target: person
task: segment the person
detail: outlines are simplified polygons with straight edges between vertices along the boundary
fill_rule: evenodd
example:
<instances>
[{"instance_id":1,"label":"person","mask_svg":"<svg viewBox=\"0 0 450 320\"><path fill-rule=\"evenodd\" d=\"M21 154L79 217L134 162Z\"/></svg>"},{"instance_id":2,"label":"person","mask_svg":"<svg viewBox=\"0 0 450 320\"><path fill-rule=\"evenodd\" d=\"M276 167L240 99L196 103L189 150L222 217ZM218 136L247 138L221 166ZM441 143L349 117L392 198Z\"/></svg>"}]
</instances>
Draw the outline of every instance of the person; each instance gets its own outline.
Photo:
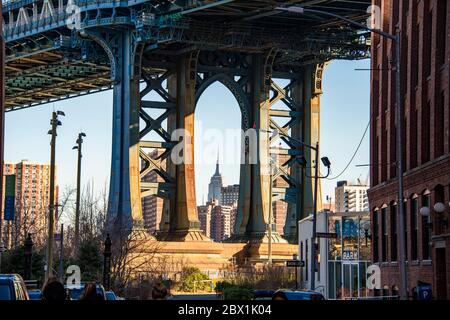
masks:
<instances>
[{"instance_id":1,"label":"person","mask_svg":"<svg viewBox=\"0 0 450 320\"><path fill-rule=\"evenodd\" d=\"M153 286L152 293L152 299L155 300L166 300L168 296L168 291L167 289L162 282L158 282Z\"/></svg>"},{"instance_id":2,"label":"person","mask_svg":"<svg viewBox=\"0 0 450 320\"><path fill-rule=\"evenodd\" d=\"M55 277L50 277L46 282L43 287L42 292L42 300L49 301L63 301L67 300L67 294L63 284Z\"/></svg>"},{"instance_id":3,"label":"person","mask_svg":"<svg viewBox=\"0 0 450 320\"><path fill-rule=\"evenodd\" d=\"M103 300L99 294L97 292L96 285L93 283L87 283L84 288L84 290L83 294L80 299L81 300L87 301L92 300Z\"/></svg>"}]
</instances>

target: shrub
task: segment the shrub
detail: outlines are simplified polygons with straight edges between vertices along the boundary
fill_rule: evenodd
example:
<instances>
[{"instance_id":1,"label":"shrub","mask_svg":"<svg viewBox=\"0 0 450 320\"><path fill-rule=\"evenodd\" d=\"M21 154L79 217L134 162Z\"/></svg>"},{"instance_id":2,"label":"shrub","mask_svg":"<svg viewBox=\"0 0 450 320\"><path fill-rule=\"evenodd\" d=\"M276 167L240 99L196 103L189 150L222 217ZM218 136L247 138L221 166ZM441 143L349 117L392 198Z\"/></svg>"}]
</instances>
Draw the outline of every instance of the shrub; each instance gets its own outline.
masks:
<instances>
[{"instance_id":1,"label":"shrub","mask_svg":"<svg viewBox=\"0 0 450 320\"><path fill-rule=\"evenodd\" d=\"M252 300L253 296L253 290L251 287L245 286L230 286L223 289L223 296L224 300Z\"/></svg>"},{"instance_id":2,"label":"shrub","mask_svg":"<svg viewBox=\"0 0 450 320\"><path fill-rule=\"evenodd\" d=\"M198 290L203 291L210 287L210 283L206 282L206 280L210 280L208 276L200 271L197 267L184 267L182 271L181 280L179 285L179 289L184 292L193 292Z\"/></svg>"}]
</instances>

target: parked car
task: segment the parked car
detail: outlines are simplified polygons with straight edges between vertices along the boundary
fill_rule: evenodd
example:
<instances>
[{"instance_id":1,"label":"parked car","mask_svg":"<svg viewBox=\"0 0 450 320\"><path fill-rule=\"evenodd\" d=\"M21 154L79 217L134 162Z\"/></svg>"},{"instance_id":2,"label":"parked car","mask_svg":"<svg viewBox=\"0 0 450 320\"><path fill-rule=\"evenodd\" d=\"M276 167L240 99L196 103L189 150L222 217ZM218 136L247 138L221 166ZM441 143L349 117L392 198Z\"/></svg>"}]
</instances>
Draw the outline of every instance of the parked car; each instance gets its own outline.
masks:
<instances>
[{"instance_id":1,"label":"parked car","mask_svg":"<svg viewBox=\"0 0 450 320\"><path fill-rule=\"evenodd\" d=\"M21 276L16 274L0 274L0 300L30 300L25 284Z\"/></svg>"},{"instance_id":2,"label":"parked car","mask_svg":"<svg viewBox=\"0 0 450 320\"><path fill-rule=\"evenodd\" d=\"M42 298L42 294L41 290L37 290L35 289L33 290L28 290L28 293L30 300L41 300Z\"/></svg>"},{"instance_id":3,"label":"parked car","mask_svg":"<svg viewBox=\"0 0 450 320\"><path fill-rule=\"evenodd\" d=\"M112 291L106 291L106 300L119 300L115 293Z\"/></svg>"},{"instance_id":4,"label":"parked car","mask_svg":"<svg viewBox=\"0 0 450 320\"><path fill-rule=\"evenodd\" d=\"M325 300L324 296L320 293L312 291L297 291L284 289L280 289L273 294L272 300Z\"/></svg>"},{"instance_id":5,"label":"parked car","mask_svg":"<svg viewBox=\"0 0 450 320\"><path fill-rule=\"evenodd\" d=\"M253 293L253 299L256 300L272 300L273 294L276 292L273 290L255 290Z\"/></svg>"},{"instance_id":6,"label":"parked car","mask_svg":"<svg viewBox=\"0 0 450 320\"><path fill-rule=\"evenodd\" d=\"M82 283L78 285L66 285L65 287L69 292L70 300L79 300L83 294L85 285L85 283ZM105 288L102 285L97 283L96 286L96 292L99 297L99 300L107 300Z\"/></svg>"}]
</instances>

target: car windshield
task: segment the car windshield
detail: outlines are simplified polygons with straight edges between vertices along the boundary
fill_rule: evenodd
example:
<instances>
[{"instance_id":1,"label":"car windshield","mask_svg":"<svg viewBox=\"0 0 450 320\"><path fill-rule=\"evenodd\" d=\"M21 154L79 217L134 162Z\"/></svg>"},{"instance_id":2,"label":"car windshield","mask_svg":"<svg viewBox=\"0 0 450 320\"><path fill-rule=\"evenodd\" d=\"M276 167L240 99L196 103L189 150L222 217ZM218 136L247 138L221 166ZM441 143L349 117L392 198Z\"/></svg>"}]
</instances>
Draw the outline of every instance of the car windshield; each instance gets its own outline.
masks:
<instances>
[{"instance_id":1,"label":"car windshield","mask_svg":"<svg viewBox=\"0 0 450 320\"><path fill-rule=\"evenodd\" d=\"M0 300L10 300L12 299L10 286L6 284L0 284Z\"/></svg>"}]
</instances>

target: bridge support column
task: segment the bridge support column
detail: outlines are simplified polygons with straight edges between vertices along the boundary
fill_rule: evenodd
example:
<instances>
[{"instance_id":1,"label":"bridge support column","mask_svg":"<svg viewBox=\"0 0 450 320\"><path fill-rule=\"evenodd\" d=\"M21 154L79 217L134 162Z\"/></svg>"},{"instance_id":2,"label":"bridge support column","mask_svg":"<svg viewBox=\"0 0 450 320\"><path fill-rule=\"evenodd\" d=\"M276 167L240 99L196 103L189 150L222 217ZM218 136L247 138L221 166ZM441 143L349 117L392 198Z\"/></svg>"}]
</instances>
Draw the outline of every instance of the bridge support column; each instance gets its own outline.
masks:
<instances>
[{"instance_id":1,"label":"bridge support column","mask_svg":"<svg viewBox=\"0 0 450 320\"><path fill-rule=\"evenodd\" d=\"M269 210L272 205L272 199L270 199L270 189L273 182L271 174L272 166L270 159L270 133L268 133L270 126L270 110L271 106L270 95L272 68L272 64L276 54L274 50L265 55L257 54L252 55L252 71L248 89L251 107L250 112L253 118L254 125L257 139L250 139L249 144L256 143L257 159L257 164L252 157L247 157L246 162L241 165L240 195L238 209L237 225L235 229L237 233L231 240L246 241L260 241L264 242L268 241ZM271 238L275 242L286 242L274 231ZM249 149L253 148L250 144Z\"/></svg>"},{"instance_id":2,"label":"bridge support column","mask_svg":"<svg viewBox=\"0 0 450 320\"><path fill-rule=\"evenodd\" d=\"M172 136L172 142L178 143L172 150L171 155L167 161L167 170L175 175L175 193L173 198L165 200L164 210L166 211L162 218L165 222L169 221L169 225L161 225L162 229L158 237L167 241L209 241L200 228L200 222L198 218L196 199L195 180L194 145L194 129L195 125L194 120L196 101L196 79L197 75L196 70L197 66L198 52L191 52L178 57L176 63L176 73L170 76L168 80L168 87L170 96L175 97L176 105L176 115L168 117L168 129Z\"/></svg>"},{"instance_id":3,"label":"bridge support column","mask_svg":"<svg viewBox=\"0 0 450 320\"><path fill-rule=\"evenodd\" d=\"M108 212L108 225L116 231L129 232L133 228L143 228L143 223L139 185L139 107L140 101L139 92L142 46L134 42L132 31L124 31L113 34L101 35L91 34L87 35L101 45L105 50L110 58L114 83L113 98L113 123L112 146L111 173Z\"/></svg>"},{"instance_id":4,"label":"bridge support column","mask_svg":"<svg viewBox=\"0 0 450 320\"><path fill-rule=\"evenodd\" d=\"M291 136L310 145L315 145L317 141L320 141L320 97L322 93L322 78L324 69L327 64L320 64L318 65L311 65L304 67L302 72L293 84L292 93L292 98L297 105L301 107L300 113L302 114L292 126ZM320 159L314 159L314 154L311 149L303 147L302 152L307 162L308 170L299 166L294 166L290 174L301 182L301 191L295 203L289 203L284 232L284 237L292 243L298 243L298 221L313 213L314 185L313 181L314 171L313 167L318 160L320 166ZM322 209L321 188L320 179L319 181L318 210Z\"/></svg>"}]
</instances>

